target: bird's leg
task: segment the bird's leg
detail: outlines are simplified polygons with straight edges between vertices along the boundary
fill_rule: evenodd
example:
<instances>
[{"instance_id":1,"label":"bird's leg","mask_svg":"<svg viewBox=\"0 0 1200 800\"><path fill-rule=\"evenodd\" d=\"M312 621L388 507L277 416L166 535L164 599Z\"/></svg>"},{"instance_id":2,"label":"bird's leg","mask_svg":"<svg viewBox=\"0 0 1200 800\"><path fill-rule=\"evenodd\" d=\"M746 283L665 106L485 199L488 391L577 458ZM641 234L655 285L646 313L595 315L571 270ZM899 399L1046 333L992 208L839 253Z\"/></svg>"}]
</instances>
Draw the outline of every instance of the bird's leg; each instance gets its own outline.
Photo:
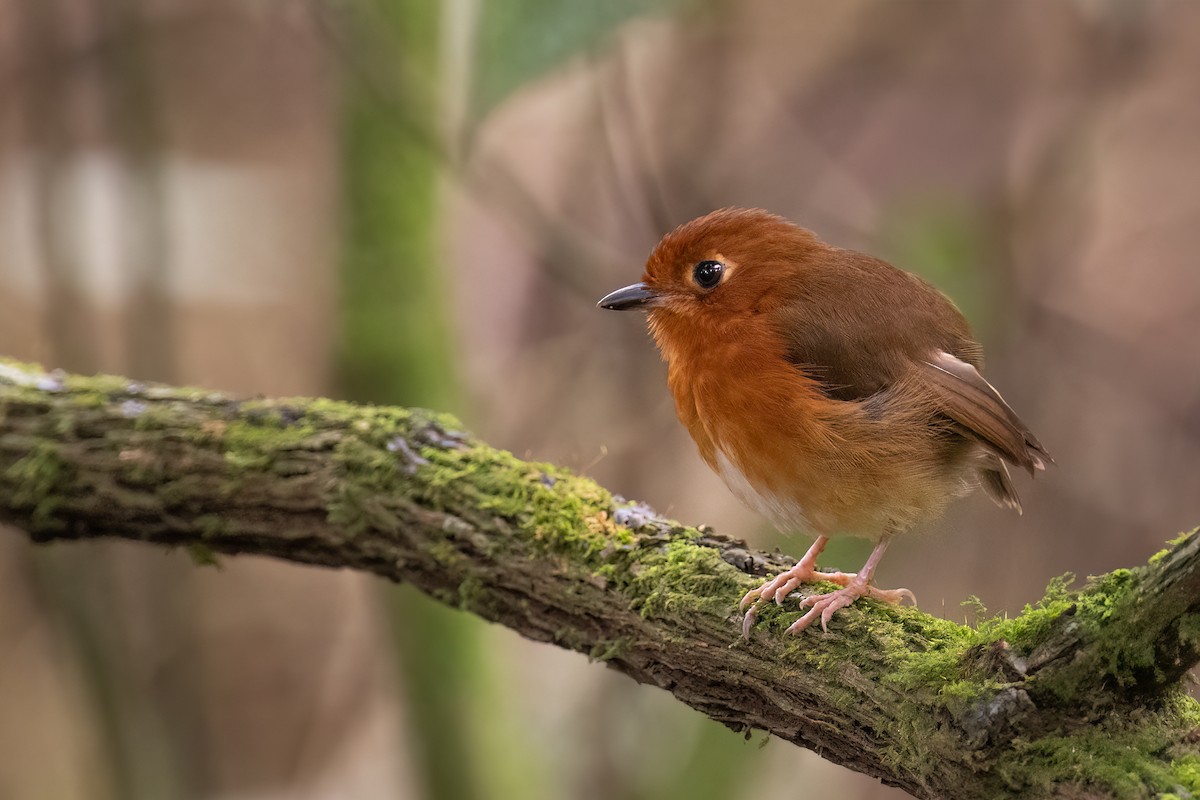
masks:
<instances>
[{"instance_id":1,"label":"bird's leg","mask_svg":"<svg viewBox=\"0 0 1200 800\"><path fill-rule=\"evenodd\" d=\"M872 552L861 570L850 578L843 588L833 592L805 597L800 604L801 608L811 606L810 610L789 627L786 632L795 634L804 630L819 617L822 629L827 632L827 624L837 610L848 606L864 596L887 602L898 603L906 597L915 605L915 597L908 589L882 590L870 585L876 568L891 539L891 534L887 534L881 539Z\"/></svg>"},{"instance_id":2,"label":"bird's leg","mask_svg":"<svg viewBox=\"0 0 1200 800\"><path fill-rule=\"evenodd\" d=\"M746 611L743 623L743 636L748 639L749 631L755 621L757 603L774 599L777 604L782 605L784 599L802 583L826 580L846 587L856 576L840 572L820 572L815 569L817 559L822 552L829 538L825 536L818 536L801 560L790 569L767 581L759 587L748 592L740 601L739 610ZM747 612L746 606L752 604Z\"/></svg>"},{"instance_id":3,"label":"bird's leg","mask_svg":"<svg viewBox=\"0 0 1200 800\"><path fill-rule=\"evenodd\" d=\"M759 587L748 592L740 601L739 608L743 610L752 602L774 599L777 604L782 605L783 599L802 583L820 580L827 580L844 586L854 576L839 572L827 573L815 571L816 560L823 551L828 541L827 536L818 536L804 556L793 567L769 580Z\"/></svg>"}]
</instances>

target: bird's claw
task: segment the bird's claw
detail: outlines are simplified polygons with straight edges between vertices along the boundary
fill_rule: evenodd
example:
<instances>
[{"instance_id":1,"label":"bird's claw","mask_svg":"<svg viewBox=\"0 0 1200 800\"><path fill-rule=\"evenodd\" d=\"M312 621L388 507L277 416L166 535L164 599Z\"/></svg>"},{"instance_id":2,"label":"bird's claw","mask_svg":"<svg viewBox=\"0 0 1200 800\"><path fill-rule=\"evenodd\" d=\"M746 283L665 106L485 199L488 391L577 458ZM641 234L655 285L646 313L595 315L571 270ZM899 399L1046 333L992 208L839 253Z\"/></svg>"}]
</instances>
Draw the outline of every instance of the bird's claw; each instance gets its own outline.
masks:
<instances>
[{"instance_id":1,"label":"bird's claw","mask_svg":"<svg viewBox=\"0 0 1200 800\"><path fill-rule=\"evenodd\" d=\"M742 631L743 641L748 642L750 637L750 631L756 619L757 613L757 605L755 605L745 612L742 627Z\"/></svg>"},{"instance_id":2,"label":"bird's claw","mask_svg":"<svg viewBox=\"0 0 1200 800\"><path fill-rule=\"evenodd\" d=\"M817 571L806 565L797 564L796 566L778 575L756 588L746 593L739 602L739 611L744 612L749 604L773 599L781 607L784 599L803 583L826 581L845 586L856 576L852 573L832 572L823 572Z\"/></svg>"},{"instance_id":3,"label":"bird's claw","mask_svg":"<svg viewBox=\"0 0 1200 800\"><path fill-rule=\"evenodd\" d=\"M821 623L822 630L827 633L827 623L836 611L849 605L861 596L852 591L843 589L833 592L805 597L800 604L801 609L811 605L811 609L786 629L785 634L798 634L808 628L819 616Z\"/></svg>"},{"instance_id":4,"label":"bird's claw","mask_svg":"<svg viewBox=\"0 0 1200 800\"><path fill-rule=\"evenodd\" d=\"M837 572L821 572L814 569L812 564L802 561L790 569L765 582L760 586L746 593L739 602L739 612L744 613L743 624L743 639L748 641L750 631L757 616L758 603L773 601L782 608L784 599L803 583L826 581L846 586L855 578L856 574Z\"/></svg>"},{"instance_id":5,"label":"bird's claw","mask_svg":"<svg viewBox=\"0 0 1200 800\"><path fill-rule=\"evenodd\" d=\"M918 605L915 596L910 590L903 588L888 590L879 589L873 586L868 586L868 595L870 598L896 605L900 605L905 598L914 606Z\"/></svg>"},{"instance_id":6,"label":"bird's claw","mask_svg":"<svg viewBox=\"0 0 1200 800\"><path fill-rule=\"evenodd\" d=\"M806 629L819 618L823 632L828 633L827 624L837 611L850 605L862 597L866 597L898 605L906 598L915 605L917 600L909 589L882 590L860 581L852 581L843 588L832 592L808 596L802 599L800 603L801 609L811 606L810 610L799 618L786 630L786 634L798 634Z\"/></svg>"}]
</instances>

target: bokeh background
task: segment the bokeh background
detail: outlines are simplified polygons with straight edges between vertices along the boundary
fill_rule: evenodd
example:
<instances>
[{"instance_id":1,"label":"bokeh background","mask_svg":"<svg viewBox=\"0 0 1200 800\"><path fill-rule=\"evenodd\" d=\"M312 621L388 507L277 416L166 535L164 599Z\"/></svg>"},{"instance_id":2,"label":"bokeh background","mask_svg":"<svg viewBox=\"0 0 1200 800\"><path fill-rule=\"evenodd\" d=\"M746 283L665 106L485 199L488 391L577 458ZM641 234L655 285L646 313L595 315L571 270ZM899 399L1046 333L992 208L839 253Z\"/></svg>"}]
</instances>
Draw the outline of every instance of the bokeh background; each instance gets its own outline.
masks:
<instances>
[{"instance_id":1,"label":"bokeh background","mask_svg":"<svg viewBox=\"0 0 1200 800\"><path fill-rule=\"evenodd\" d=\"M1021 486L1026 515L1017 519L976 496L890 550L879 580L912 588L926 611L962 620L974 595L993 613L1017 611L1064 571L1087 575L1141 562L1165 539L1200 522L1200 4L1183 0L884 0L708 2L689 0L0 0L0 353L58 367L270 395L305 394L438 407L458 413L477 434L518 454L563 463L681 519L799 554L808 540L781 537L739 506L701 463L673 415L661 365L639 317L596 311L601 294L637 279L647 252L670 227L721 205L762 206L795 219L836 244L867 250L929 277L960 303L989 351L988 374L1056 456L1060 466ZM241 557L202 569L182 555L120 542L35 549L14 532L0 532L0 800L234 798L629 799L793 797L899 798L900 793L758 734L747 742L655 690L374 579ZM851 570L867 552L863 543L835 543L824 562Z\"/></svg>"}]
</instances>

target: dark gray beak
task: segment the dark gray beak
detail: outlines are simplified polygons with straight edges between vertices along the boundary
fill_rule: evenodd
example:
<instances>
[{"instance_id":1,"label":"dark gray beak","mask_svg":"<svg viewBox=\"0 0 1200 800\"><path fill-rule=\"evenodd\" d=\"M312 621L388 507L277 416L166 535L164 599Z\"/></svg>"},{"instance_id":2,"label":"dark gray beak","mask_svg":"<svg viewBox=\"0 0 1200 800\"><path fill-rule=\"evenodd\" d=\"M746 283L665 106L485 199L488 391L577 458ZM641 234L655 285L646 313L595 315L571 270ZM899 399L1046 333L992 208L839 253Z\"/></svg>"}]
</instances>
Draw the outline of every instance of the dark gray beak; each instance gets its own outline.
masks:
<instances>
[{"instance_id":1,"label":"dark gray beak","mask_svg":"<svg viewBox=\"0 0 1200 800\"><path fill-rule=\"evenodd\" d=\"M624 310L642 307L652 300L657 297L657 293L644 283L638 283L617 290L607 295L598 302L598 307L610 310Z\"/></svg>"}]
</instances>

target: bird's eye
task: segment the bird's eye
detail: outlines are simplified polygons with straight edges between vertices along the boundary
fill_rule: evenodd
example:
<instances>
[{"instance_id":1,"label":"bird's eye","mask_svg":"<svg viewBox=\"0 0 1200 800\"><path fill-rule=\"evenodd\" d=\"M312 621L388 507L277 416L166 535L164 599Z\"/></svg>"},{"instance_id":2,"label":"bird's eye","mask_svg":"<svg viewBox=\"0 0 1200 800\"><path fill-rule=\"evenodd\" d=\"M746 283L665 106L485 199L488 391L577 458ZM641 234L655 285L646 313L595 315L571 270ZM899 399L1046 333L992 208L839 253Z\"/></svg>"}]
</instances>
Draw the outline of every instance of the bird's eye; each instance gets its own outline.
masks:
<instances>
[{"instance_id":1,"label":"bird's eye","mask_svg":"<svg viewBox=\"0 0 1200 800\"><path fill-rule=\"evenodd\" d=\"M713 260L700 261L694 268L693 273L693 279L698 286L703 289L711 289L715 287L720 283L724 269L724 265L720 262Z\"/></svg>"}]
</instances>

